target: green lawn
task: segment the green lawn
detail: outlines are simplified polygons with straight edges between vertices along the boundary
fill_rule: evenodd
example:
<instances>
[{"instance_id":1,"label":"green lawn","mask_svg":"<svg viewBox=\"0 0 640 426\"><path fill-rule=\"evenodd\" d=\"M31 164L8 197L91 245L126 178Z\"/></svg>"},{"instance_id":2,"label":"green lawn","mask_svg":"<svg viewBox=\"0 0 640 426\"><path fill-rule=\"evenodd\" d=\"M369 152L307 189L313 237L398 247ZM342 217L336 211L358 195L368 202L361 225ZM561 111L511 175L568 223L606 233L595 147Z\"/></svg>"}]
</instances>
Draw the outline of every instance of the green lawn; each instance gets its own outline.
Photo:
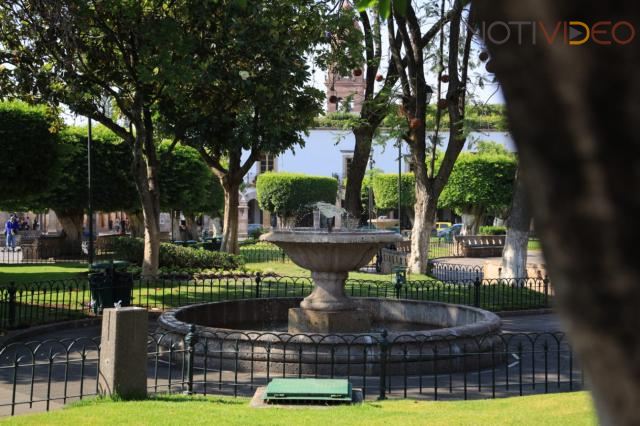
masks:
<instances>
[{"instance_id":1,"label":"green lawn","mask_svg":"<svg viewBox=\"0 0 640 426\"><path fill-rule=\"evenodd\" d=\"M81 277L87 270L87 264L67 263L58 263L56 264L30 265L4 265L0 266L0 285L5 285L13 281L17 283L42 281L49 280L57 280Z\"/></svg>"},{"instance_id":2,"label":"green lawn","mask_svg":"<svg viewBox=\"0 0 640 426\"><path fill-rule=\"evenodd\" d=\"M132 424L137 425L184 424L266 425L420 425L593 425L597 423L590 395L585 392L519 397L491 400L444 402L401 400L378 402L367 402L361 405L312 408L249 408L247 399L216 398L208 397L158 396L146 401L115 402L108 400L86 400L61 410L43 414L27 415L4 419L3 423L21 425L43 424L52 425L71 425L75 424L108 425Z\"/></svg>"},{"instance_id":3,"label":"green lawn","mask_svg":"<svg viewBox=\"0 0 640 426\"><path fill-rule=\"evenodd\" d=\"M310 271L302 268L290 262L256 262L254 263L247 263L245 266L248 271L258 271L264 273L274 273L283 276L306 277L310 277ZM392 274L380 274L357 272L349 272L349 279L355 279L371 281L391 282ZM416 274L407 274L407 280L419 280L434 279L426 275Z\"/></svg>"}]
</instances>

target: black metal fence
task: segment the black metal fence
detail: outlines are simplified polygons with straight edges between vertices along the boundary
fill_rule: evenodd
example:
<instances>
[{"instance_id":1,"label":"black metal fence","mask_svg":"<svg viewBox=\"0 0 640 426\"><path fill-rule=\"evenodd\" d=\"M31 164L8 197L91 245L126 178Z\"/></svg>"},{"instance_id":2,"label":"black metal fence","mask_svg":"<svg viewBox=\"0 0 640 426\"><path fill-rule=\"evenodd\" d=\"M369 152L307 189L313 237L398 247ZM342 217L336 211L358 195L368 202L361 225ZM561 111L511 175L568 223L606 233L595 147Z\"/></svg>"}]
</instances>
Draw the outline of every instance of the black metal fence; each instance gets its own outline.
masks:
<instances>
[{"instance_id":1,"label":"black metal fence","mask_svg":"<svg viewBox=\"0 0 640 426\"><path fill-rule=\"evenodd\" d=\"M0 265L33 264L44 264L70 262L79 263L86 263L88 260L88 252L87 241L68 241L57 238L51 238L40 241L33 241L27 244L19 244L14 248L0 247ZM111 241L103 241L99 240L95 242L94 251L94 256L96 260L113 258L114 253Z\"/></svg>"},{"instance_id":2,"label":"black metal fence","mask_svg":"<svg viewBox=\"0 0 640 426\"><path fill-rule=\"evenodd\" d=\"M200 335L196 332L187 338L176 340L175 335L153 334L149 336L147 375L149 393L183 392L208 395L251 396L258 387L265 386L273 378L342 378L350 380L354 388L360 388L367 399L394 397L436 400L494 398L541 393L573 391L584 389L584 375L564 334L556 333L491 335L466 339L460 345L460 337L405 336L389 339L384 332L365 336L332 336L340 341L334 345L319 342L316 335L275 336L271 333L248 335L238 332L235 341L233 335ZM47 410L65 403L98 393L99 358L100 352L97 340L80 339L71 341L52 341L33 343L14 343L0 348L0 415L11 415L32 410ZM244 346L237 343L240 337L245 340Z\"/></svg>"},{"instance_id":3,"label":"black metal fence","mask_svg":"<svg viewBox=\"0 0 640 426\"><path fill-rule=\"evenodd\" d=\"M355 297L371 297L400 298L470 305L494 311L507 311L550 307L554 293L548 279L507 279L481 280L477 278L468 280L444 281L434 279L430 280L412 281L399 285L388 282L349 279L346 283L346 294ZM297 277L263 276L258 274L250 276L220 276L196 279L181 279L177 277L161 278L142 278L134 280L131 295L132 305L144 307L149 310L163 310L196 303L252 298L285 297L305 297L313 290L311 278ZM10 283L0 286L0 328L18 328L64 320L80 318L92 314L93 302L99 299L92 293L87 279L66 279L27 283ZM115 289L114 294L130 291L113 285L108 289Z\"/></svg>"}]
</instances>

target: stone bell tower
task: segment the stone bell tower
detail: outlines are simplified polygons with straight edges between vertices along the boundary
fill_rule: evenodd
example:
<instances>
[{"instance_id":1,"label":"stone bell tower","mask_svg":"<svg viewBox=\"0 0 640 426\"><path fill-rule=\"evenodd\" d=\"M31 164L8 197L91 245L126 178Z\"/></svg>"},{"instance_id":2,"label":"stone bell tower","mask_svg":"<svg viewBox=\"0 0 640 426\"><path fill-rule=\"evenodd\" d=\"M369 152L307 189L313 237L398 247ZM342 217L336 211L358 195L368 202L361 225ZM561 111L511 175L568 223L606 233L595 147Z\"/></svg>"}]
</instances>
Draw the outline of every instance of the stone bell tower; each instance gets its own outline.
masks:
<instances>
[{"instance_id":1,"label":"stone bell tower","mask_svg":"<svg viewBox=\"0 0 640 426\"><path fill-rule=\"evenodd\" d=\"M345 111L359 113L361 110L366 85L364 77L364 70L359 68L351 71L351 75L345 76L341 76L336 72L331 69L327 72L327 76L325 81L326 89L327 112L335 112L339 109ZM351 101L346 103L349 99Z\"/></svg>"}]
</instances>

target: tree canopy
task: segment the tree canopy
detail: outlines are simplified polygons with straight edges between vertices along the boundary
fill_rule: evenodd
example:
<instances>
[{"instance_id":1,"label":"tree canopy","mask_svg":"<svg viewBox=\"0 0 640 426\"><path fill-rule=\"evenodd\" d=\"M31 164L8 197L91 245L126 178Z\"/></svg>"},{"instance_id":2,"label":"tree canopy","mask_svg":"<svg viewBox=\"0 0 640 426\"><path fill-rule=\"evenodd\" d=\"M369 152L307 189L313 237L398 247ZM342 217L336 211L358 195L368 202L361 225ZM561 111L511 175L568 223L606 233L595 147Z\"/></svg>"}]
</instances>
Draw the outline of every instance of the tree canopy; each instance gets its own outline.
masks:
<instances>
[{"instance_id":1,"label":"tree canopy","mask_svg":"<svg viewBox=\"0 0 640 426\"><path fill-rule=\"evenodd\" d=\"M0 102L0 138L2 142L2 152L0 156L0 186L2 190L0 194L0 204L4 209L15 210L22 210L25 206L25 200L43 193L48 190L55 170L58 137L55 118L45 106L31 106L19 101Z\"/></svg>"},{"instance_id":2,"label":"tree canopy","mask_svg":"<svg viewBox=\"0 0 640 426\"><path fill-rule=\"evenodd\" d=\"M440 197L439 207L452 209L458 214L466 213L474 210L482 214L499 214L508 208L511 202L517 164L515 157L511 155L496 154L492 152L486 153L475 153L467 152L460 155L454 166L448 182Z\"/></svg>"},{"instance_id":3,"label":"tree canopy","mask_svg":"<svg viewBox=\"0 0 640 426\"><path fill-rule=\"evenodd\" d=\"M159 145L160 165L159 176L160 184L163 189L160 200L162 209L166 211L171 210L178 210L188 213L218 213L223 210L224 195L219 182L196 150L188 146L178 145L173 148L172 155L165 155L169 150L172 144L168 141L164 141Z\"/></svg>"},{"instance_id":4,"label":"tree canopy","mask_svg":"<svg viewBox=\"0 0 640 426\"><path fill-rule=\"evenodd\" d=\"M94 210L104 211L131 210L139 209L139 202L131 173L131 160L130 151L120 138L102 126L92 128L92 203ZM57 212L64 210L85 210L88 201L87 184L87 135L88 131L86 127L69 127L60 131L59 154L56 163L57 174L51 189L38 201L43 207L50 208Z\"/></svg>"},{"instance_id":5,"label":"tree canopy","mask_svg":"<svg viewBox=\"0 0 640 426\"><path fill-rule=\"evenodd\" d=\"M398 174L379 174L374 176L373 181L373 188L375 204L378 209L396 209L398 206ZM415 177L413 173L406 173L401 175L402 207L412 207L415 203Z\"/></svg>"}]
</instances>

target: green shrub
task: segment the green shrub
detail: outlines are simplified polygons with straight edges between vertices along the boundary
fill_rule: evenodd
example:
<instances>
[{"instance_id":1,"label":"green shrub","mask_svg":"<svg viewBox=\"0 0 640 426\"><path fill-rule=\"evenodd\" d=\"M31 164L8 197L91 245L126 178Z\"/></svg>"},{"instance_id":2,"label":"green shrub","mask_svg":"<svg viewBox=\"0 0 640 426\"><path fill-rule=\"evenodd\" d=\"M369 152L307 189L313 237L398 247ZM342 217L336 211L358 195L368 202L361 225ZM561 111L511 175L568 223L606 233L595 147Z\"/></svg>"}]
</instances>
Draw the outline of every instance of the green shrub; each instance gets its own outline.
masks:
<instances>
[{"instance_id":1,"label":"green shrub","mask_svg":"<svg viewBox=\"0 0 640 426\"><path fill-rule=\"evenodd\" d=\"M500 226L481 226L479 230L480 235L506 235L506 227Z\"/></svg>"},{"instance_id":2,"label":"green shrub","mask_svg":"<svg viewBox=\"0 0 640 426\"><path fill-rule=\"evenodd\" d=\"M240 268L244 263L243 257L232 255L227 253L211 251L201 248L182 247L169 243L161 243L160 248L159 262L160 267L174 269L201 269L224 270L234 270ZM144 249L144 243L142 239L136 238L121 237L115 239L113 247L116 259L125 260L135 265L142 265Z\"/></svg>"},{"instance_id":3,"label":"green shrub","mask_svg":"<svg viewBox=\"0 0 640 426\"><path fill-rule=\"evenodd\" d=\"M380 209L393 209L398 207L398 174L378 174L373 177L373 193L376 207ZM412 207L415 203L415 177L413 173L406 173L401 175L402 203L402 207Z\"/></svg>"},{"instance_id":4,"label":"green shrub","mask_svg":"<svg viewBox=\"0 0 640 426\"><path fill-rule=\"evenodd\" d=\"M261 209L266 210L281 217L292 217L309 210L312 203L323 202L334 204L337 194L338 182L335 178L291 173L275 173L271 172L258 175L256 187L259 204Z\"/></svg>"}]
</instances>

